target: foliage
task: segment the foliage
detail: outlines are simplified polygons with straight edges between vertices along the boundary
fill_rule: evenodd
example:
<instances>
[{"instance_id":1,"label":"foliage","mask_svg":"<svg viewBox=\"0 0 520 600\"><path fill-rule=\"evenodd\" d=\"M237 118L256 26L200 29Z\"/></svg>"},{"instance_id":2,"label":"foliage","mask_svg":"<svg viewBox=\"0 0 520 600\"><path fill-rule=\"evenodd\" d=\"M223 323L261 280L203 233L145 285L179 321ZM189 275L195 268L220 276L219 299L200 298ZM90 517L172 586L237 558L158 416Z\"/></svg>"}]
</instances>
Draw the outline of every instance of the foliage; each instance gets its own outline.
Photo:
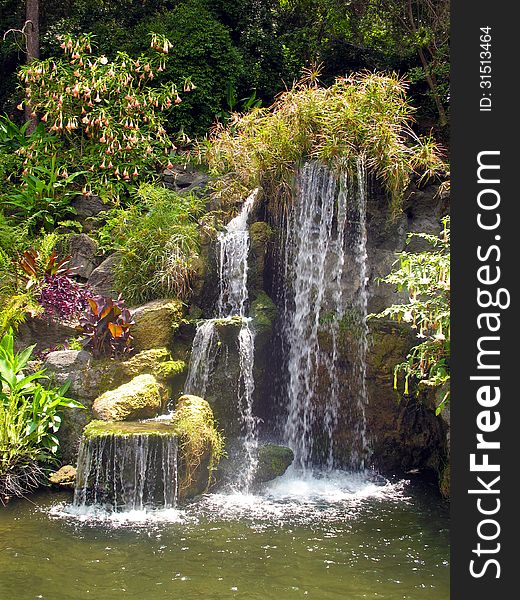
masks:
<instances>
[{"instance_id":1,"label":"foliage","mask_svg":"<svg viewBox=\"0 0 520 600\"><path fill-rule=\"evenodd\" d=\"M181 130L190 135L204 135L225 103L230 93L235 94L238 82L243 73L242 58L233 41L228 28L216 19L210 4L204 0L188 0L179 4L172 10L167 10L156 15L136 28L133 40L143 40L147 31L154 31L162 34L172 42L174 50L164 70L160 75L159 81L172 81L182 88L184 78L190 77L195 87L192 93L185 97L182 104L170 115L170 128L175 132Z\"/></svg>"},{"instance_id":2,"label":"foliage","mask_svg":"<svg viewBox=\"0 0 520 600\"><path fill-rule=\"evenodd\" d=\"M96 358L105 355L120 357L132 351L131 343L133 338L130 334L130 329L133 323L130 311L124 307L124 303L121 298L114 300L108 297L95 296L88 299L88 307L86 312L80 319L80 330L85 336L83 347L91 351Z\"/></svg>"},{"instance_id":3,"label":"foliage","mask_svg":"<svg viewBox=\"0 0 520 600\"><path fill-rule=\"evenodd\" d=\"M138 303L171 295L186 299L190 292L190 284L194 271L194 262L198 254L200 232L197 221L204 211L204 201L193 195L180 195L165 188L144 184L137 190L137 205L141 206L142 212L133 207L126 211L121 210L113 213L101 233L102 238L112 237L115 242L119 257L115 269L115 282L117 290L131 303Z\"/></svg>"},{"instance_id":4,"label":"foliage","mask_svg":"<svg viewBox=\"0 0 520 600\"><path fill-rule=\"evenodd\" d=\"M195 472L209 451L209 460L208 469L209 473L208 488L211 483L212 475L224 453L224 439L222 434L217 430L210 405L203 399L192 396L183 396L179 402L173 414L172 419L176 432L180 439L182 454L185 466L185 472L180 484L181 489L185 490L192 484Z\"/></svg>"},{"instance_id":5,"label":"foliage","mask_svg":"<svg viewBox=\"0 0 520 600\"><path fill-rule=\"evenodd\" d=\"M410 234L409 239L417 238L425 240L432 246L431 250L420 252L403 252L398 255L399 266L381 281L397 286L398 291L405 290L409 293L409 302L404 304L395 304L374 316L378 318L387 317L410 324L418 332L417 337L425 340L412 348L405 362L399 364L395 367L394 386L397 390L399 375L404 376L404 394L409 394L409 386L410 380L420 381L427 385L438 386L448 382L450 378L450 256L449 248L450 236L450 220L447 216L443 221L444 228L439 236L424 234ZM438 410L439 413L449 398L449 391L445 396Z\"/></svg>"},{"instance_id":6,"label":"foliage","mask_svg":"<svg viewBox=\"0 0 520 600\"><path fill-rule=\"evenodd\" d=\"M406 84L398 76L367 73L339 79L330 87L319 87L316 72L308 71L307 77L279 97L271 107L253 109L248 114L236 114L228 126L216 125L208 142L199 146L201 154L213 173L219 175L231 172L233 181L238 182L240 195L264 181L289 183L296 163L307 158L319 159L352 171L359 157L363 157L368 170L379 178L390 192L394 211L400 207L400 200L411 175L419 172L424 179L445 173L445 166L440 157L440 149L431 138L418 138L411 128L413 110L406 98ZM231 184L224 180L224 187Z\"/></svg>"},{"instance_id":7,"label":"foliage","mask_svg":"<svg viewBox=\"0 0 520 600\"><path fill-rule=\"evenodd\" d=\"M88 170L85 176L84 193L106 189L115 195L141 176L151 176L158 164L168 162L168 152L173 149L164 129L165 114L173 105L181 102L177 85L171 81L155 87L153 81L165 68L171 44L164 36L150 34L151 51L134 58L123 52L118 52L111 61L104 55L92 54L93 40L90 34L75 36L63 35L61 45L66 57L33 62L21 68L19 76L33 112L42 114L41 118L50 132L55 133L62 144L62 152L71 171ZM37 163L42 159L36 146L29 145L24 153L27 172L32 173ZM182 83L185 91L192 89L192 85L186 77Z\"/></svg>"},{"instance_id":8,"label":"foliage","mask_svg":"<svg viewBox=\"0 0 520 600\"><path fill-rule=\"evenodd\" d=\"M36 298L38 302L44 310L44 314L47 318L55 320L69 320L73 318L83 311L87 308L88 299L91 295L87 289L65 274L55 274L53 275L45 275L43 284Z\"/></svg>"},{"instance_id":9,"label":"foliage","mask_svg":"<svg viewBox=\"0 0 520 600\"><path fill-rule=\"evenodd\" d=\"M41 381L47 378L43 369L29 374L25 373L34 348L34 345L20 352L14 352L14 336L11 331L2 336L0 344L0 498L12 495L20 496L39 483L38 463L53 461L60 445L56 434L61 424L60 412L64 408L83 408L80 404L65 395L68 388L67 384L58 389L44 387Z\"/></svg>"},{"instance_id":10,"label":"foliage","mask_svg":"<svg viewBox=\"0 0 520 600\"><path fill-rule=\"evenodd\" d=\"M70 204L70 199L77 195L77 190L70 189L76 178L84 174L82 170L69 175L65 169L60 170L56 162L56 156L51 156L49 167L42 164L31 167L31 171L24 169L18 191L8 194L5 201L6 206L12 207L16 216L21 220L26 222L30 229L36 231L43 227L49 230L59 221L76 212Z\"/></svg>"}]
</instances>

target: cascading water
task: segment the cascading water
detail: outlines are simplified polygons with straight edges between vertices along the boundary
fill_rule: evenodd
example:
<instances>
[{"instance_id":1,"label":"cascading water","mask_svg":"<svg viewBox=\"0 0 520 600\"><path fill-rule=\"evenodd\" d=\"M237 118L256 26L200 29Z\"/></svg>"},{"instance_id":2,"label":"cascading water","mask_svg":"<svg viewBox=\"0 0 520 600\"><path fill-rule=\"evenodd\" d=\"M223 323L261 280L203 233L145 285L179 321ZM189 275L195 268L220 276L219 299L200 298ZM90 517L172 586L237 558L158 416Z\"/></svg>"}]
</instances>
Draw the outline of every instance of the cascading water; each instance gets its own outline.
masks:
<instances>
[{"instance_id":1,"label":"cascading water","mask_svg":"<svg viewBox=\"0 0 520 600\"><path fill-rule=\"evenodd\" d=\"M169 509L176 506L177 498L177 437L173 434L132 433L128 435L111 434L82 440L79 451L74 503L77 508L95 505L116 511L142 510L153 508ZM157 429L161 425L155 424L153 429Z\"/></svg>"},{"instance_id":2,"label":"cascading water","mask_svg":"<svg viewBox=\"0 0 520 600\"><path fill-rule=\"evenodd\" d=\"M241 320L240 329L237 340L240 370L238 385L238 404L243 435L243 448L245 456L236 484L239 489L247 491L252 481L257 462L257 420L253 413L253 403L254 381L253 373L254 359L254 334L247 316L248 291L247 286L248 258L250 243L248 227L248 219L258 194L258 190L254 190L245 201L239 214L229 222L218 238L219 274L219 297L217 303L217 318L203 321L198 325L193 344L185 389L186 393L195 394L204 397L208 389L212 372L221 345L217 329L219 325L235 322L237 318Z\"/></svg>"},{"instance_id":3,"label":"cascading water","mask_svg":"<svg viewBox=\"0 0 520 600\"><path fill-rule=\"evenodd\" d=\"M350 455L341 462L355 469L363 469L367 452L365 410L367 399L365 379L367 294L366 285L366 195L365 176L362 161L358 161L357 175L351 178L345 173L336 174L319 162L309 162L302 167L297 177L297 195L286 223L283 254L283 350L286 360L286 384L284 392L288 400L288 415L285 432L287 442L295 452L295 466L304 470L317 464L332 470L335 460L335 435L340 415L347 415L352 435ZM339 346L347 328L355 332L350 367L341 363Z\"/></svg>"}]
</instances>

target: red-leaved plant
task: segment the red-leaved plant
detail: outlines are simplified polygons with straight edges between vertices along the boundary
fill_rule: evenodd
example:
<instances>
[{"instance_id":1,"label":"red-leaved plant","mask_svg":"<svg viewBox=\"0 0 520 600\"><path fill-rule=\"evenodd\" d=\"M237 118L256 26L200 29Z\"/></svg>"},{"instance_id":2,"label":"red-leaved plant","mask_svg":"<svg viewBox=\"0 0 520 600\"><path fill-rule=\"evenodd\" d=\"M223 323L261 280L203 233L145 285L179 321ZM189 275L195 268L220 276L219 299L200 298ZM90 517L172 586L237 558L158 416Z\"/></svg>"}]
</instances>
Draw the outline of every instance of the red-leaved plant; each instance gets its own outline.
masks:
<instances>
[{"instance_id":1,"label":"red-leaved plant","mask_svg":"<svg viewBox=\"0 0 520 600\"><path fill-rule=\"evenodd\" d=\"M132 352L130 329L133 323L130 311L124 307L124 302L120 297L116 300L109 297L95 296L88 299L88 306L85 314L81 317L79 330L86 336L83 342L83 347L91 351L95 357L108 356L118 357Z\"/></svg>"},{"instance_id":2,"label":"red-leaved plant","mask_svg":"<svg viewBox=\"0 0 520 600\"><path fill-rule=\"evenodd\" d=\"M26 278L26 289L36 288L38 290L35 297L38 302L44 309L44 316L50 319L70 320L75 317L87 307L88 299L91 294L87 288L71 278L74 270L68 267L70 255L60 260L54 250L49 257L42 257L38 251L32 249L24 252L19 264Z\"/></svg>"}]
</instances>

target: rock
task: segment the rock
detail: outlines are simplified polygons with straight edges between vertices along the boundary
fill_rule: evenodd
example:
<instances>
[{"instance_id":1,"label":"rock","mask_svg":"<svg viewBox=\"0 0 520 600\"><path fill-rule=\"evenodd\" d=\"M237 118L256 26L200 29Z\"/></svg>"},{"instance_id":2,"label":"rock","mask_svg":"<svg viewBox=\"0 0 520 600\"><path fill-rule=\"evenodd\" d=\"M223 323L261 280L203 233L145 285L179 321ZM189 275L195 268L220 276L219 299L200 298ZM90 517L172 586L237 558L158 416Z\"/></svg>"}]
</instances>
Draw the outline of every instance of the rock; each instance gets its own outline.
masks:
<instances>
[{"instance_id":1,"label":"rock","mask_svg":"<svg viewBox=\"0 0 520 600\"><path fill-rule=\"evenodd\" d=\"M64 465L57 471L53 473L49 476L49 480L52 485L59 488L70 489L74 489L76 476L76 468L71 465Z\"/></svg>"},{"instance_id":2,"label":"rock","mask_svg":"<svg viewBox=\"0 0 520 600\"><path fill-rule=\"evenodd\" d=\"M116 510L131 510L149 508L169 508L175 506L177 472L176 474L178 441L173 424L168 420L149 420L145 421L116 422L92 421L84 430L84 443L78 466L77 489L77 497L80 502L88 505L101 504Z\"/></svg>"},{"instance_id":3,"label":"rock","mask_svg":"<svg viewBox=\"0 0 520 600\"><path fill-rule=\"evenodd\" d=\"M77 336L77 331L73 326L55 321L36 317L29 317L26 321L19 326L15 342L15 346L17 350L23 349L30 345L36 344L35 352L42 351L58 347L69 339Z\"/></svg>"},{"instance_id":4,"label":"rock","mask_svg":"<svg viewBox=\"0 0 520 600\"><path fill-rule=\"evenodd\" d=\"M205 188L209 180L208 176L190 166L173 165L171 168L164 170L162 178L164 186L179 193L188 193Z\"/></svg>"},{"instance_id":5,"label":"rock","mask_svg":"<svg viewBox=\"0 0 520 600\"><path fill-rule=\"evenodd\" d=\"M184 395L178 400L172 420L180 442L179 469L179 499L188 498L205 492L212 483L213 473L219 462L224 450L224 440L220 432L216 429L212 409L207 401L199 397L191 395Z\"/></svg>"},{"instance_id":6,"label":"rock","mask_svg":"<svg viewBox=\"0 0 520 600\"><path fill-rule=\"evenodd\" d=\"M83 428L91 418L91 411L94 400L105 392L128 382L138 375L149 374L170 390L173 396L178 396L181 392L184 384L186 365L183 360L173 360L170 352L165 347L144 351L124 361L116 361L109 358L94 359L91 354L85 351L60 351L49 353L44 363L53 384L58 385L70 381L69 395L83 404L87 409L67 409L62 416L62 424L58 434L60 440L62 458L68 462L75 462Z\"/></svg>"},{"instance_id":7,"label":"rock","mask_svg":"<svg viewBox=\"0 0 520 600\"><path fill-rule=\"evenodd\" d=\"M173 341L173 337L183 317L183 305L180 300L168 299L155 300L132 310L133 319L135 324L130 331L134 339L133 344L135 350L139 351L163 347L169 348Z\"/></svg>"},{"instance_id":8,"label":"rock","mask_svg":"<svg viewBox=\"0 0 520 600\"><path fill-rule=\"evenodd\" d=\"M168 398L168 394L164 386L158 382L152 375L144 374L137 377L113 390L107 391L96 399L93 404L92 410L94 418L107 421L126 421L156 417L160 413Z\"/></svg>"},{"instance_id":9,"label":"rock","mask_svg":"<svg viewBox=\"0 0 520 600\"><path fill-rule=\"evenodd\" d=\"M250 251L248 263L248 285L251 290L262 290L264 287L264 280L265 262L267 254L269 242L272 236L272 229L268 223L262 221L258 221L251 224L249 228L250 240Z\"/></svg>"},{"instance_id":10,"label":"rock","mask_svg":"<svg viewBox=\"0 0 520 600\"><path fill-rule=\"evenodd\" d=\"M114 269L118 260L117 252L107 258L91 272L87 282L89 286L95 294L116 298L117 294L115 287L114 276Z\"/></svg>"},{"instance_id":11,"label":"rock","mask_svg":"<svg viewBox=\"0 0 520 600\"><path fill-rule=\"evenodd\" d=\"M96 267L97 263L96 255L98 250L98 246L96 242L86 234L82 233L70 236L68 244L69 246L69 253L71 257L68 266L73 269L73 273L85 279L88 279Z\"/></svg>"},{"instance_id":12,"label":"rock","mask_svg":"<svg viewBox=\"0 0 520 600\"><path fill-rule=\"evenodd\" d=\"M110 206L103 201L99 196L93 195L78 195L72 200L71 204L76 212L76 218L83 226L84 231L89 231L93 229L95 222L95 218L102 212L109 210Z\"/></svg>"},{"instance_id":13,"label":"rock","mask_svg":"<svg viewBox=\"0 0 520 600\"><path fill-rule=\"evenodd\" d=\"M259 447L258 454L258 465L255 477L255 482L266 482L283 475L294 460L294 452L288 447L270 444Z\"/></svg>"},{"instance_id":14,"label":"rock","mask_svg":"<svg viewBox=\"0 0 520 600\"><path fill-rule=\"evenodd\" d=\"M184 360L173 360L169 350L165 348L153 348L141 352L123 362L118 363L122 375L126 377L131 378L141 374L149 373L164 383L177 376L185 372L187 366Z\"/></svg>"},{"instance_id":15,"label":"rock","mask_svg":"<svg viewBox=\"0 0 520 600\"><path fill-rule=\"evenodd\" d=\"M256 333L265 332L272 332L274 322L277 316L277 310L276 306L269 296L263 290L257 294L255 299L251 304L251 308L250 313L253 320L253 325Z\"/></svg>"}]
</instances>

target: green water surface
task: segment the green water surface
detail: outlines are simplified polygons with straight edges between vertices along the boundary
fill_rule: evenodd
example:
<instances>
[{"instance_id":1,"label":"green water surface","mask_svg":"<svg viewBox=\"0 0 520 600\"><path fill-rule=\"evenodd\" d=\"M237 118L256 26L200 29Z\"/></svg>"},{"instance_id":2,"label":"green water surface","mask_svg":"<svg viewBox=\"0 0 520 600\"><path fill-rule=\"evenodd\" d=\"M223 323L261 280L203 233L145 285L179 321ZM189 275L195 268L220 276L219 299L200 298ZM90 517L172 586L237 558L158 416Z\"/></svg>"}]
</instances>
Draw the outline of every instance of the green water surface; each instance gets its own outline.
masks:
<instances>
[{"instance_id":1,"label":"green water surface","mask_svg":"<svg viewBox=\"0 0 520 600\"><path fill-rule=\"evenodd\" d=\"M32 497L32 501L14 501L0 511L0 600L101 600L132 599L147 600L244 599L257 600L328 599L445 600L449 599L449 565L448 510L433 486L417 486L407 482L386 493L342 495L335 488L310 499L304 494L241 496L209 495L182 510L156 516L130 515L128 519L68 514L71 497L65 494L45 493Z\"/></svg>"}]
</instances>

